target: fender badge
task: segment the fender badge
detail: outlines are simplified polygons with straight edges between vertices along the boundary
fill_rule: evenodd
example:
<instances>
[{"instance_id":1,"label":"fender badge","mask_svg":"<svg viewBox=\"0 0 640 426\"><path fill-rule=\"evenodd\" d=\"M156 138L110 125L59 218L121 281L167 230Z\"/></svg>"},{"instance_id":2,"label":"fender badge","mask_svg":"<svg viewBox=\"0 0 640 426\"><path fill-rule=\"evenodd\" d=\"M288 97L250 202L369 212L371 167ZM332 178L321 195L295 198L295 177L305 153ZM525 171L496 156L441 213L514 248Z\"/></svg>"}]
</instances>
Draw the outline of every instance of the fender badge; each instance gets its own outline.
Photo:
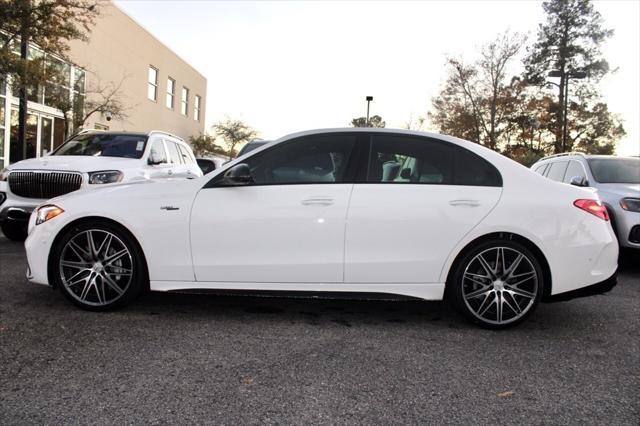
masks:
<instances>
[{"instance_id":1,"label":"fender badge","mask_svg":"<svg viewBox=\"0 0 640 426\"><path fill-rule=\"evenodd\" d=\"M165 210L170 211L179 210L179 207L171 206L161 206L160 208L161 210Z\"/></svg>"}]
</instances>

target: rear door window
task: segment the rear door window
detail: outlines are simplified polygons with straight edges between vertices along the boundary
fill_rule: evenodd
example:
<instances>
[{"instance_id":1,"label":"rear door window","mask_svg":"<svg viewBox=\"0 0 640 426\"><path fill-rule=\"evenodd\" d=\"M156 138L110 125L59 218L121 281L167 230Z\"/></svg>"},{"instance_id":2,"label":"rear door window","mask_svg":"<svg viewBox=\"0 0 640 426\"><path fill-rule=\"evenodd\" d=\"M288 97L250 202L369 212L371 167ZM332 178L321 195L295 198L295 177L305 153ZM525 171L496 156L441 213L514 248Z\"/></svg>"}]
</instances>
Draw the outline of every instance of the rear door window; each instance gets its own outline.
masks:
<instances>
[{"instance_id":1,"label":"rear door window","mask_svg":"<svg viewBox=\"0 0 640 426\"><path fill-rule=\"evenodd\" d=\"M573 178L578 177L585 181L586 177L582 164L577 161L573 160L569 162L563 181L566 183L570 183Z\"/></svg>"},{"instance_id":2,"label":"rear door window","mask_svg":"<svg viewBox=\"0 0 640 426\"><path fill-rule=\"evenodd\" d=\"M149 159L150 163L155 164L163 164L168 163L168 161L164 145L162 140L155 140L152 145L150 150Z\"/></svg>"},{"instance_id":3,"label":"rear door window","mask_svg":"<svg viewBox=\"0 0 640 426\"><path fill-rule=\"evenodd\" d=\"M180 152L176 143L172 141L165 141L169 154L172 163L177 164L183 164L182 155Z\"/></svg>"},{"instance_id":4,"label":"rear door window","mask_svg":"<svg viewBox=\"0 0 640 426\"><path fill-rule=\"evenodd\" d=\"M551 163L551 164L547 173L546 177L555 181L562 182L568 165L568 161L559 161Z\"/></svg>"}]
</instances>

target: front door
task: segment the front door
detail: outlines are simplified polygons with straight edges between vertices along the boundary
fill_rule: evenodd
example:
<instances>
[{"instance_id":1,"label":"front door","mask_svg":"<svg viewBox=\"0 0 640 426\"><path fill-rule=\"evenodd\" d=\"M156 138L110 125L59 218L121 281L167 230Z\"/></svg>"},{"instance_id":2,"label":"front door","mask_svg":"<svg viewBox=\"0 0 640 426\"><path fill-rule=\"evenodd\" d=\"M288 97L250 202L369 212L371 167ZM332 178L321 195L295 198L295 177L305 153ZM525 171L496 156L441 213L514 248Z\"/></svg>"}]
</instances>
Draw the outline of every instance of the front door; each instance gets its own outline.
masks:
<instances>
[{"instance_id":1,"label":"front door","mask_svg":"<svg viewBox=\"0 0 640 426\"><path fill-rule=\"evenodd\" d=\"M502 189L500 175L494 167L475 154L459 146L427 138L388 134L376 134L371 137L366 182L355 184L349 209L345 246L345 283L437 283L445 261L460 239L482 220L497 203Z\"/></svg>"},{"instance_id":2,"label":"front door","mask_svg":"<svg viewBox=\"0 0 640 426\"><path fill-rule=\"evenodd\" d=\"M255 183L244 186L226 186L222 174L218 176L198 193L192 210L191 225L191 240L195 273L197 281L220 282L294 283L339 283L343 281L344 243L345 218L352 188L351 166L352 152L358 135L352 134L311 135L282 143L246 159Z\"/></svg>"}]
</instances>

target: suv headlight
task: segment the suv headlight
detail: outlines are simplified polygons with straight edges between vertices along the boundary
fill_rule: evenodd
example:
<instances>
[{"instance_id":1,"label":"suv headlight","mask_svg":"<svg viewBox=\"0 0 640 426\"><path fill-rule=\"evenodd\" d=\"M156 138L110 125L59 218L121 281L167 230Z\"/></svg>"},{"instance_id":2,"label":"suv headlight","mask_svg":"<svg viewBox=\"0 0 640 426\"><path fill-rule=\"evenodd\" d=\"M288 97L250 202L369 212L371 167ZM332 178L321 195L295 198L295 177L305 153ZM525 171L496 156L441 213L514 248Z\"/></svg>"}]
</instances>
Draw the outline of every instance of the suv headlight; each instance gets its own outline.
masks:
<instances>
[{"instance_id":1,"label":"suv headlight","mask_svg":"<svg viewBox=\"0 0 640 426\"><path fill-rule=\"evenodd\" d=\"M0 181L7 181L9 172L9 170L8 168L4 168L1 172L0 170Z\"/></svg>"},{"instance_id":2,"label":"suv headlight","mask_svg":"<svg viewBox=\"0 0 640 426\"><path fill-rule=\"evenodd\" d=\"M64 210L54 205L44 205L39 207L36 213L36 226L47 221L63 213Z\"/></svg>"},{"instance_id":3,"label":"suv headlight","mask_svg":"<svg viewBox=\"0 0 640 426\"><path fill-rule=\"evenodd\" d=\"M89 184L101 184L116 183L121 181L123 177L123 172L116 170L108 170L106 171L100 171L90 172L88 180Z\"/></svg>"},{"instance_id":4,"label":"suv headlight","mask_svg":"<svg viewBox=\"0 0 640 426\"><path fill-rule=\"evenodd\" d=\"M640 212L640 199L636 198L624 198L620 200L620 206L625 210L633 212Z\"/></svg>"}]
</instances>

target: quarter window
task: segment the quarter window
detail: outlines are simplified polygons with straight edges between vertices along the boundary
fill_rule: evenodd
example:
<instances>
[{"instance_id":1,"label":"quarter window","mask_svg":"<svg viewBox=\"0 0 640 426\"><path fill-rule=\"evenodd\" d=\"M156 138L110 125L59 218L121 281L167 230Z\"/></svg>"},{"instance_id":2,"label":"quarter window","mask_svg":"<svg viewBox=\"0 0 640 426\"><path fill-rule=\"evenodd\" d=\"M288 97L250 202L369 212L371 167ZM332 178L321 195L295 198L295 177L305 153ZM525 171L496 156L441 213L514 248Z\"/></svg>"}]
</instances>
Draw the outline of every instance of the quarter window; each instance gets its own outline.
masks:
<instances>
[{"instance_id":1,"label":"quarter window","mask_svg":"<svg viewBox=\"0 0 640 426\"><path fill-rule=\"evenodd\" d=\"M149 66L148 73L148 99L153 101L157 101L157 97L158 75L158 70L152 66Z\"/></svg>"},{"instance_id":2,"label":"quarter window","mask_svg":"<svg viewBox=\"0 0 640 426\"><path fill-rule=\"evenodd\" d=\"M183 162L186 164L192 164L194 163L194 159L192 157L189 153L187 148L181 145L178 145L178 147L182 156Z\"/></svg>"},{"instance_id":3,"label":"quarter window","mask_svg":"<svg viewBox=\"0 0 640 426\"><path fill-rule=\"evenodd\" d=\"M182 88L181 97L181 114L185 116L189 115L188 114L188 105L189 93L189 89L185 87Z\"/></svg>"},{"instance_id":4,"label":"quarter window","mask_svg":"<svg viewBox=\"0 0 640 426\"><path fill-rule=\"evenodd\" d=\"M367 171L367 182L378 183L402 183L437 184L480 186L502 186L500 174L491 164L474 153L456 145L435 140L397 135L374 135L371 144L369 160Z\"/></svg>"},{"instance_id":5,"label":"quarter window","mask_svg":"<svg viewBox=\"0 0 640 426\"><path fill-rule=\"evenodd\" d=\"M347 168L356 140L357 134L331 134L306 137L288 142L274 147L247 159L246 162L250 168L255 184L261 185L284 184L309 184L340 183L348 180L347 173Z\"/></svg>"},{"instance_id":6,"label":"quarter window","mask_svg":"<svg viewBox=\"0 0 640 426\"><path fill-rule=\"evenodd\" d=\"M568 165L568 161L558 161L550 164L547 173L546 177L555 181L562 182Z\"/></svg>"},{"instance_id":7,"label":"quarter window","mask_svg":"<svg viewBox=\"0 0 640 426\"><path fill-rule=\"evenodd\" d=\"M166 107L170 109L174 109L175 84L175 80L171 79L173 78L168 78L167 81L166 105Z\"/></svg>"}]
</instances>

